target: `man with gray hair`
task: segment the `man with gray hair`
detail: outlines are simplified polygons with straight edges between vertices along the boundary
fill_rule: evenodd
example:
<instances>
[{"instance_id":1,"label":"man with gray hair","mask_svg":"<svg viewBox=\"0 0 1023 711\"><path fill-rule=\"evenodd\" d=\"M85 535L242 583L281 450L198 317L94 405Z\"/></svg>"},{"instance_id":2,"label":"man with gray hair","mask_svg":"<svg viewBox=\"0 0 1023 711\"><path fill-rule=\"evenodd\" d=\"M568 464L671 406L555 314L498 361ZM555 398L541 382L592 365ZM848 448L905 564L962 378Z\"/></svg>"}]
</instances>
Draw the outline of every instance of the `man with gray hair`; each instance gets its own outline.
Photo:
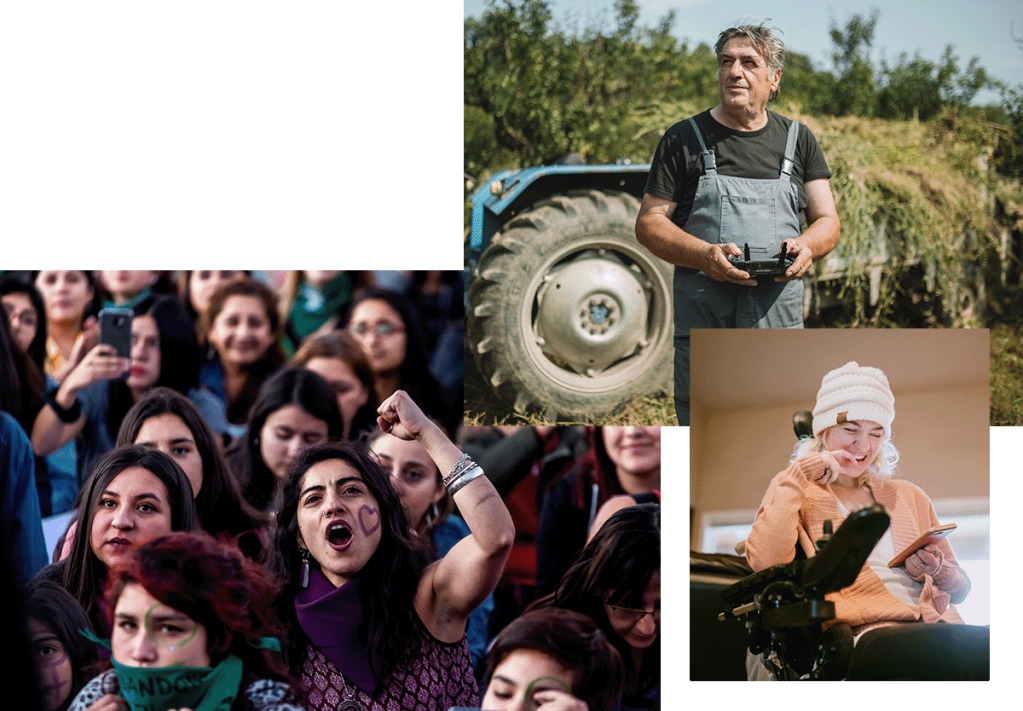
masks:
<instances>
[{"instance_id":1,"label":"man with gray hair","mask_svg":"<svg viewBox=\"0 0 1023 711\"><path fill-rule=\"evenodd\" d=\"M690 330L694 328L802 328L803 288L801 275L836 246L841 228L829 182L830 172L817 140L806 127L765 108L778 94L785 58L784 44L772 29L762 24L733 27L721 33L715 46L720 105L673 125L662 137L654 156L636 226L637 239L653 253L674 265L675 401L679 425L689 425L689 372Z\"/></svg>"}]
</instances>

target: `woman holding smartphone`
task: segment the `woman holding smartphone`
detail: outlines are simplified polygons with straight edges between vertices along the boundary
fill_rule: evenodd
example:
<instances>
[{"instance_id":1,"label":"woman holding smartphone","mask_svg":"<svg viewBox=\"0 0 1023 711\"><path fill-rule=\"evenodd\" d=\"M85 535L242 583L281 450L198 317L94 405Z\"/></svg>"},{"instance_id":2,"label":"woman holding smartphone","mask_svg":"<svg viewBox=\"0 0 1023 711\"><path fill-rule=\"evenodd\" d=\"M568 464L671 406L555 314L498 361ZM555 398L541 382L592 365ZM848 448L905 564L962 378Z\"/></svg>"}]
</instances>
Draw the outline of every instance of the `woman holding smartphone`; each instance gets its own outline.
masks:
<instances>
[{"instance_id":1,"label":"woman holding smartphone","mask_svg":"<svg viewBox=\"0 0 1023 711\"><path fill-rule=\"evenodd\" d=\"M96 460L104 453L114 448L116 435L128 410L154 387L166 386L188 396L203 414L218 412L217 403L211 394L197 389L199 366L198 348L192 325L180 303L172 296L157 297L131 320L130 358L119 357L114 347L106 343L96 344L67 376L61 385L46 394L47 405L37 416L32 429L32 441L35 452L42 456L48 455L72 439L78 438L78 473L80 481L84 481Z\"/></svg>"},{"instance_id":2,"label":"woman holding smartphone","mask_svg":"<svg viewBox=\"0 0 1023 711\"><path fill-rule=\"evenodd\" d=\"M794 560L797 546L810 558L815 554L814 541L822 537L824 521L831 520L836 530L850 513L866 505L882 504L892 521L852 585L827 597L835 602L837 617L833 624L842 622L850 624L858 647L871 641L870 630L928 622L933 629L913 628L914 633L948 635L948 625L964 625L955 607L969 593L971 584L947 540L925 546L908 557L903 567L888 568L888 563L919 536L939 522L929 498L920 488L906 481L893 479L899 454L891 440L895 400L884 372L852 361L824 375L813 413L813 437L799 441L788 468L774 477L764 497L745 547L746 558L755 571ZM908 670L889 661L890 674L906 673L910 679L932 672L926 668ZM764 666L747 662L751 678L763 678Z\"/></svg>"}]
</instances>

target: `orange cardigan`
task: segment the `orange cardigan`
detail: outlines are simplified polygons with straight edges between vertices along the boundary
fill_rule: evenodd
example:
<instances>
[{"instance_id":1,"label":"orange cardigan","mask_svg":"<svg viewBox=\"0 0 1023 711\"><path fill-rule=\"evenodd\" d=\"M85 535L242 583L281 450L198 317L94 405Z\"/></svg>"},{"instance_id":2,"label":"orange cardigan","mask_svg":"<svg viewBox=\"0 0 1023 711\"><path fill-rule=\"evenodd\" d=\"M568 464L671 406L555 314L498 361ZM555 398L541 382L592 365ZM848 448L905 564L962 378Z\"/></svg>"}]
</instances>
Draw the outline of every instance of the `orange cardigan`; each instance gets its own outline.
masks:
<instances>
[{"instance_id":1,"label":"orange cardigan","mask_svg":"<svg viewBox=\"0 0 1023 711\"><path fill-rule=\"evenodd\" d=\"M797 542L809 558L815 554L813 542L823 535L823 522L830 519L836 531L846 517L840 512L835 494L811 482L823 474L825 466L819 453L797 460L772 480L756 516L752 531L746 542L745 553L750 566L756 571L793 560ZM865 564L851 586L825 597L836 604L836 622L848 622L856 630L882 622L908 622L913 621L963 623L952 603L961 602L969 591L971 584L965 572L960 568L948 540L942 540L938 545L944 556L944 563L934 576L926 575L918 607L905 604L889 592L877 575ZM929 528L939 524L930 501L921 489L909 482L888 480L870 486L874 499L888 511L895 550L901 551Z\"/></svg>"}]
</instances>

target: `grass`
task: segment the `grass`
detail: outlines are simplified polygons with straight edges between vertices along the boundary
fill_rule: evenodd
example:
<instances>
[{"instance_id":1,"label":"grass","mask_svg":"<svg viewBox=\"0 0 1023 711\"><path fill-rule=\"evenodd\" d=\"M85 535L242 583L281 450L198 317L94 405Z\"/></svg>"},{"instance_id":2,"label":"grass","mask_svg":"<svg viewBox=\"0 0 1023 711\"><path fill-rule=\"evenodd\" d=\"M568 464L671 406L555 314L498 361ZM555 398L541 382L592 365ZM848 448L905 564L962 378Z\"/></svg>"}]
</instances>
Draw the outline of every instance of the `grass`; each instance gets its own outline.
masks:
<instances>
[{"instance_id":1,"label":"grass","mask_svg":"<svg viewBox=\"0 0 1023 711\"><path fill-rule=\"evenodd\" d=\"M991 297L990 338L991 364L990 369L990 426L1023 426L1023 285L997 290Z\"/></svg>"}]
</instances>

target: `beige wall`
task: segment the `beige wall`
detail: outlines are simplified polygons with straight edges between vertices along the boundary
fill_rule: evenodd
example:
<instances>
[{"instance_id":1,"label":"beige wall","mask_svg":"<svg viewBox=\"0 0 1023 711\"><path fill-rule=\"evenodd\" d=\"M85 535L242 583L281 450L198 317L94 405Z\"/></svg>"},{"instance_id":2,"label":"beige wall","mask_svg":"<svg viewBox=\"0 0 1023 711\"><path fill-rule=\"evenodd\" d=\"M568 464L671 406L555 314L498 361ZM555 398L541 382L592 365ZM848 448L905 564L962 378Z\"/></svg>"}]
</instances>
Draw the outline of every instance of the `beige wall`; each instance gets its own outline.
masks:
<instances>
[{"instance_id":1,"label":"beige wall","mask_svg":"<svg viewBox=\"0 0 1023 711\"><path fill-rule=\"evenodd\" d=\"M757 508L771 478L787 466L796 439L790 421L795 410L812 410L823 374L851 360L884 370L895 396L895 418L892 424L893 440L902 455L899 467L902 477L917 484L933 498L982 497L989 496L989 437L988 332L984 330L907 330L895 329L801 330L702 330L693 332L690 502L696 515L710 511Z\"/></svg>"}]
</instances>

